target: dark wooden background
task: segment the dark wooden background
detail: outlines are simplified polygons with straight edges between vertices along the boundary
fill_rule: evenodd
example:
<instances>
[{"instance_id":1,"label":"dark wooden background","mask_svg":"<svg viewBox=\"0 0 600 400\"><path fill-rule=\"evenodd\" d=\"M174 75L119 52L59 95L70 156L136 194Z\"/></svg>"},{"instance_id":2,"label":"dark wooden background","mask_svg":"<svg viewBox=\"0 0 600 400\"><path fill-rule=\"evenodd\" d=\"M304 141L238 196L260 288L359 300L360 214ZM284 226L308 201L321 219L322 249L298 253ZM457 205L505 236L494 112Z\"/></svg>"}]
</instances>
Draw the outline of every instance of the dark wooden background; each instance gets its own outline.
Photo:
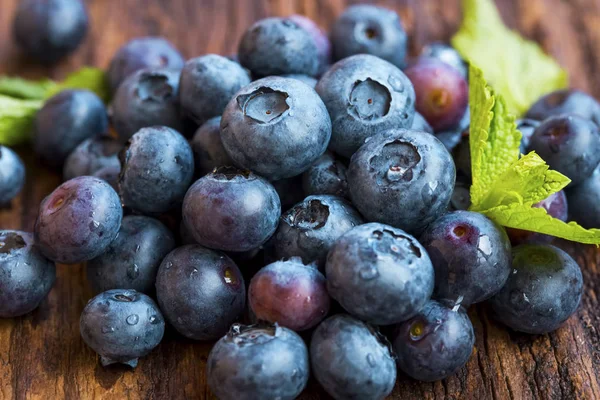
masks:
<instances>
[{"instance_id":1,"label":"dark wooden background","mask_svg":"<svg viewBox=\"0 0 600 400\"><path fill-rule=\"evenodd\" d=\"M133 371L123 368L101 368L95 354L80 340L78 324L80 312L91 295L82 266L58 266L58 279L49 297L38 310L22 318L0 321L0 399L212 399L206 384L205 363L211 344L189 341L172 334ZM585 292L579 312L561 329L549 335L529 336L513 333L490 320L485 305L470 309L477 339L475 348L468 365L455 376L438 383L418 383L400 375L392 399L600 399L600 267L600 253L592 248L561 243L579 261L585 276ZM352 1L334 0L89 0L92 28L85 43L74 56L57 67L50 69L32 66L20 58L10 38L9 26L17 0L0 0L0 72L31 77L46 75L57 78L82 65L107 66L114 51L129 38L142 35L163 35L175 43L187 58L210 52L227 54L235 52L239 37L248 25L261 17L299 13L309 16L325 27ZM600 98L600 0L496 0L507 24L527 37L537 41L570 72L573 86L584 89ZM410 34L410 49L413 54L429 41L448 39L458 27L461 17L459 0L378 1L399 12ZM0 210L0 228L32 230L39 201L60 183L60 175L48 172L37 163L26 147L18 149L27 163L27 185L10 209ZM328 398L312 381L302 399Z\"/></svg>"}]
</instances>

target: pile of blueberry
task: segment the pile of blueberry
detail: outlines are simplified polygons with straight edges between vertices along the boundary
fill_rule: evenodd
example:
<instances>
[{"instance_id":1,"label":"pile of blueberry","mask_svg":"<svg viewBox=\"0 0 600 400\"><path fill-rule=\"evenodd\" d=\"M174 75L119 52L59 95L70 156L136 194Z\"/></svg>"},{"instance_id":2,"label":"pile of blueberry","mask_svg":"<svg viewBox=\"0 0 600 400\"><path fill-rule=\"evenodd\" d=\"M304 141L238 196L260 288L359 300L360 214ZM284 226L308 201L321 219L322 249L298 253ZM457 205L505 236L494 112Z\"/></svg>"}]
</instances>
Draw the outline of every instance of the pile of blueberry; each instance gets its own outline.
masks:
<instances>
[{"instance_id":1,"label":"pile of blueberry","mask_svg":"<svg viewBox=\"0 0 600 400\"><path fill-rule=\"evenodd\" d=\"M207 361L208 383L220 399L294 399L304 389L310 374L336 399L381 399L392 392L398 369L417 380L436 381L451 375L468 361L476 339L466 307L487 300L497 319L516 331L540 334L555 330L577 309L582 293L582 274L577 263L546 236L502 228L479 213L469 212L468 73L462 58L449 45L430 44L417 59L406 59L407 37L397 13L383 8L358 4L347 9L335 22L329 37L304 16L258 20L242 37L237 56L206 55L185 61L168 40L150 37L131 40L116 53L107 72L115 95L109 109L91 92L70 89L50 98L36 117L32 148L47 165L62 167L65 181L42 201L33 234L0 229L0 317L10 318L30 312L44 299L55 281L55 264L87 263L87 278L97 294L81 312L81 338L100 355L102 364L124 363L132 366L161 342L167 322L183 336L197 340L217 340ZM533 150L574 182L568 189L538 204L554 216L566 220L568 198L572 216L585 226L600 226L600 104L580 91L560 91L541 98L518 124L523 133L523 151ZM14 151L0 145L0 203L9 203L24 185L25 167Z\"/></svg>"}]
</instances>

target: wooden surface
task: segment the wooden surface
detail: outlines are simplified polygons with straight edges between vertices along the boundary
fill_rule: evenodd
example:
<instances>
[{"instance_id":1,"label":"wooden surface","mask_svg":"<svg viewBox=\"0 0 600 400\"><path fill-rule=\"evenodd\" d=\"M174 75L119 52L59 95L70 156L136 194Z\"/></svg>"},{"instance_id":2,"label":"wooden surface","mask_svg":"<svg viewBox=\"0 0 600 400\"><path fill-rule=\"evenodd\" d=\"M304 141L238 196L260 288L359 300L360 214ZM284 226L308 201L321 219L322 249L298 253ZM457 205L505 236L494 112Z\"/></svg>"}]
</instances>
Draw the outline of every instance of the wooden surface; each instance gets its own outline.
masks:
<instances>
[{"instance_id":1,"label":"wooden surface","mask_svg":"<svg viewBox=\"0 0 600 400\"><path fill-rule=\"evenodd\" d=\"M101 368L95 354L79 339L78 316L91 295L82 266L58 266L58 279L47 300L32 314L13 320L0 320L0 399L212 399L206 384L204 364L211 344L188 341L170 332L163 343L132 371L125 368ZM477 339L475 348L468 365L455 376L438 383L418 383L400 375L392 398L397 399L596 399L600 398L600 283L599 252L587 247L562 244L580 263L585 277L585 292L579 312L561 329L551 335L529 336L512 333L489 319L485 305L470 309ZM261 17L297 13L308 15L326 27L348 2L341 0L94 0L89 2L93 27L85 43L73 57L51 70L32 66L19 57L9 35L10 20L17 0L0 0L0 72L35 77L47 74L57 79L83 64L106 67L114 51L127 39L141 35L163 35L175 43L187 58L210 52L226 54L234 53L239 37L250 23ZM600 97L600 0L497 0L506 23L540 43L570 71L573 85ZM416 53L426 42L446 39L457 29L461 16L458 0L407 0L378 2L399 11L409 31L411 52ZM26 147L18 150L27 162L27 185L10 210L0 210L0 228L31 230L40 200L59 184L60 177L38 165ZM302 399L327 398L312 380Z\"/></svg>"}]
</instances>

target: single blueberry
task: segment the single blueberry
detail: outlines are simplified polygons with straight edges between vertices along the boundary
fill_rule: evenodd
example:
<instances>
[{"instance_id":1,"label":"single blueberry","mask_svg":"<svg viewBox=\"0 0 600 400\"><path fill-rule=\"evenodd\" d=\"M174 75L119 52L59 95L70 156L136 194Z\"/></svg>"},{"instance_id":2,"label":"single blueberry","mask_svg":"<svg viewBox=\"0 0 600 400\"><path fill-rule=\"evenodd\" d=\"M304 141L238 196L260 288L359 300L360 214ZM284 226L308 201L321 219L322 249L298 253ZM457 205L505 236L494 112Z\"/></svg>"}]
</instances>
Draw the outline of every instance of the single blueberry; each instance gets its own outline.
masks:
<instances>
[{"instance_id":1,"label":"single blueberry","mask_svg":"<svg viewBox=\"0 0 600 400\"><path fill-rule=\"evenodd\" d=\"M0 207L9 204L21 191L25 183L26 174L25 167L22 160L14 151L7 147L0 145Z\"/></svg>"},{"instance_id":2,"label":"single blueberry","mask_svg":"<svg viewBox=\"0 0 600 400\"><path fill-rule=\"evenodd\" d=\"M117 141L108 137L96 137L87 139L80 144L70 153L65 162L63 170L63 180L66 181L79 176L89 175L93 175L102 168L120 168L118 154L123 146Z\"/></svg>"},{"instance_id":3,"label":"single blueberry","mask_svg":"<svg viewBox=\"0 0 600 400\"><path fill-rule=\"evenodd\" d=\"M203 176L211 172L218 167L234 165L233 164L222 143L220 131L221 116L210 119L199 127L190 143L190 145L194 153L195 166L197 175Z\"/></svg>"},{"instance_id":4,"label":"single blueberry","mask_svg":"<svg viewBox=\"0 0 600 400\"><path fill-rule=\"evenodd\" d=\"M576 114L595 123L596 125L600 126L600 104L593 97L586 93L579 90L571 89L562 89L548 94L542 97L535 103L531 107L526 114L525 118L542 121L554 116L562 114Z\"/></svg>"},{"instance_id":5,"label":"single blueberry","mask_svg":"<svg viewBox=\"0 0 600 400\"><path fill-rule=\"evenodd\" d=\"M568 206L569 215L582 226L589 229L600 227L600 166L595 169L591 176L575 187L568 188L567 192Z\"/></svg>"}]
</instances>

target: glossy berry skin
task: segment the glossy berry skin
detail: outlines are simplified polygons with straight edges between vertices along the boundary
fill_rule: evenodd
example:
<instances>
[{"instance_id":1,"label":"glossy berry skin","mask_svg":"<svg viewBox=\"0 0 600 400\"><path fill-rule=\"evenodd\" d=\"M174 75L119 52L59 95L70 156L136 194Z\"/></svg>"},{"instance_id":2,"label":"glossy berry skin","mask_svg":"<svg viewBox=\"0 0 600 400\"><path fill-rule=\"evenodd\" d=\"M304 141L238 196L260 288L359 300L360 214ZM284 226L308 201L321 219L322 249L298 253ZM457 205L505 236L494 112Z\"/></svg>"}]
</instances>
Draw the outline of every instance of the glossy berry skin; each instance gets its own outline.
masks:
<instances>
[{"instance_id":1,"label":"glossy berry skin","mask_svg":"<svg viewBox=\"0 0 600 400\"><path fill-rule=\"evenodd\" d=\"M500 292L490 299L491 306L497 319L501 322L514 330L532 334L541 334L550 332L555 330L577 310L583 291L583 280L580 268L575 260L563 250L550 245L523 245L513 248L513 270L506 284Z\"/></svg>"},{"instance_id":2,"label":"glossy berry skin","mask_svg":"<svg viewBox=\"0 0 600 400\"><path fill-rule=\"evenodd\" d=\"M354 205L368 221L375 221L389 224L411 233L418 234L430 223L446 212L455 185L455 167L451 156L441 142L431 134L400 129L387 131L373 137L355 153L351 160L347 174L350 196Z\"/></svg>"},{"instance_id":3,"label":"glossy berry skin","mask_svg":"<svg viewBox=\"0 0 600 400\"><path fill-rule=\"evenodd\" d=\"M438 42L434 42L424 47L420 55L422 58L433 58L445 63L459 71L463 77L468 78L468 67L464 60L456 50L452 46Z\"/></svg>"},{"instance_id":4,"label":"glossy berry skin","mask_svg":"<svg viewBox=\"0 0 600 400\"><path fill-rule=\"evenodd\" d=\"M221 136L224 147L233 161L238 167L248 169L270 180L277 180L296 176L308 169L313 162L325 152L331 136L331 122L325 106L315 91L305 84L295 79L276 77L267 77L253 82L241 90L232 98L223 114L221 122Z\"/></svg>"},{"instance_id":5,"label":"glossy berry skin","mask_svg":"<svg viewBox=\"0 0 600 400\"><path fill-rule=\"evenodd\" d=\"M159 305L169 323L180 333L189 338L197 340L213 340L223 335L232 323L240 317L244 309L246 292L243 278L236 264L228 257L222 253L210 250L198 245L188 245L175 249L165 257L159 269L156 281L156 292Z\"/></svg>"},{"instance_id":6,"label":"glossy berry skin","mask_svg":"<svg viewBox=\"0 0 600 400\"><path fill-rule=\"evenodd\" d=\"M536 129L530 140L528 151L534 151L547 162L551 169L558 171L572 180L571 184L574 186L589 177L600 162L600 136L599 127L589 120L574 114L568 115L564 114L547 119Z\"/></svg>"},{"instance_id":7,"label":"glossy berry skin","mask_svg":"<svg viewBox=\"0 0 600 400\"><path fill-rule=\"evenodd\" d=\"M578 185L567 190L568 206L571 217L581 225L587 229L600 227L600 166L598 166L591 176Z\"/></svg>"},{"instance_id":8,"label":"glossy berry skin","mask_svg":"<svg viewBox=\"0 0 600 400\"><path fill-rule=\"evenodd\" d=\"M85 343L100 355L101 364L105 366L117 363L126 364L133 368L137 366L138 358L146 355L160 343L163 337L165 328L164 318L155 302L149 297L134 290L124 289L116 289L104 292L91 299L87 304L80 317L80 333Z\"/></svg>"},{"instance_id":9,"label":"glossy berry skin","mask_svg":"<svg viewBox=\"0 0 600 400\"><path fill-rule=\"evenodd\" d=\"M105 134L108 129L108 115L102 100L93 93L85 90L64 90L49 99L35 116L33 135L33 149L45 162L54 167L61 166L70 153L84 140Z\"/></svg>"},{"instance_id":10,"label":"glossy berry skin","mask_svg":"<svg viewBox=\"0 0 600 400\"><path fill-rule=\"evenodd\" d=\"M346 198L349 196L346 175L347 168L341 161L335 157L333 153L327 151L318 159L314 162L308 170L303 173L302 178L302 186L306 195L314 195L325 194L334 195Z\"/></svg>"},{"instance_id":11,"label":"glossy berry skin","mask_svg":"<svg viewBox=\"0 0 600 400\"><path fill-rule=\"evenodd\" d=\"M410 128L411 130L427 132L427 133L434 134L433 128L431 126L420 113L415 111L414 119L412 124Z\"/></svg>"},{"instance_id":12,"label":"glossy berry skin","mask_svg":"<svg viewBox=\"0 0 600 400\"><path fill-rule=\"evenodd\" d=\"M188 60L182 70L179 85L179 98L182 111L200 125L211 118L220 116L234 94L251 82L248 72L238 63L219 55L210 54Z\"/></svg>"},{"instance_id":13,"label":"glossy berry skin","mask_svg":"<svg viewBox=\"0 0 600 400\"><path fill-rule=\"evenodd\" d=\"M299 257L306 263L316 262L320 267L324 266L328 251L337 239L351 229L363 223L362 218L350 203L336 196L328 195L314 195L306 198L283 214L277 230L272 241L274 251L276 259L284 259L292 257Z\"/></svg>"},{"instance_id":14,"label":"glossy berry skin","mask_svg":"<svg viewBox=\"0 0 600 400\"><path fill-rule=\"evenodd\" d=\"M317 74L319 76L331 65L332 47L328 36L313 20L301 15L295 14L287 17L308 32L313 39L316 45L319 63ZM301 75L306 77L308 75Z\"/></svg>"},{"instance_id":15,"label":"glossy berry skin","mask_svg":"<svg viewBox=\"0 0 600 400\"><path fill-rule=\"evenodd\" d=\"M521 154L527 154L527 149L532 136L537 128L540 124L540 122L536 120L528 119L520 119L516 121L517 128L522 134L521 144L520 149Z\"/></svg>"},{"instance_id":16,"label":"glossy berry skin","mask_svg":"<svg viewBox=\"0 0 600 400\"><path fill-rule=\"evenodd\" d=\"M81 176L68 181L62 184L43 200L39 208L39 213L35 223L35 243L46 257L58 263L73 264L93 259L103 253L118 234L123 214L118 195L110 185L101 179L87 176Z\"/></svg>"},{"instance_id":17,"label":"glossy berry skin","mask_svg":"<svg viewBox=\"0 0 600 400\"><path fill-rule=\"evenodd\" d=\"M272 17L259 20L248 29L241 38L238 49L238 55L241 65L251 71L254 76L263 77L272 75L295 74L303 74L315 77L319 71L320 65L319 51L312 34L291 18Z\"/></svg>"},{"instance_id":18,"label":"glossy berry skin","mask_svg":"<svg viewBox=\"0 0 600 400\"><path fill-rule=\"evenodd\" d=\"M405 373L415 379L428 382L441 380L453 374L466 364L472 352L475 341L473 326L466 312L460 307L450 308L436 301L432 300L413 318L398 325L392 341L399 368Z\"/></svg>"},{"instance_id":19,"label":"glossy berry skin","mask_svg":"<svg viewBox=\"0 0 600 400\"><path fill-rule=\"evenodd\" d=\"M225 167L216 170L195 182L190 188L185 197L183 205L183 220L192 235L199 244L214 249L240 252L253 249L265 243L274 232L277 226L281 211L279 198L273 186L267 181L251 172L238 170L234 168Z\"/></svg>"},{"instance_id":20,"label":"glossy berry skin","mask_svg":"<svg viewBox=\"0 0 600 400\"><path fill-rule=\"evenodd\" d=\"M161 37L141 37L133 39L122 45L112 58L107 74L112 91L115 92L121 83L130 75L139 70L150 68L170 68L179 70L183 68L185 62L182 56L169 41Z\"/></svg>"},{"instance_id":21,"label":"glossy berry skin","mask_svg":"<svg viewBox=\"0 0 600 400\"><path fill-rule=\"evenodd\" d=\"M576 114L595 123L600 126L600 103L590 95L579 90L571 89L564 89L553 92L542 97L535 103L531 107L526 114L526 118L542 121L551 117L563 114Z\"/></svg>"},{"instance_id":22,"label":"glossy berry skin","mask_svg":"<svg viewBox=\"0 0 600 400\"><path fill-rule=\"evenodd\" d=\"M405 66L407 47L407 35L397 13L386 8L365 4L349 6L332 25L331 36L335 61L358 54L369 54L378 57L391 63L400 68Z\"/></svg>"},{"instance_id":23,"label":"glossy berry skin","mask_svg":"<svg viewBox=\"0 0 600 400\"><path fill-rule=\"evenodd\" d=\"M506 282L511 271L511 246L507 235L503 228L494 224L490 219L479 213L466 211L456 211L445 214L432 223L421 236L419 240L429 255L435 271L435 287L433 297L437 299L442 299L458 305L462 304L466 306L483 301L498 292Z\"/></svg>"},{"instance_id":24,"label":"glossy berry skin","mask_svg":"<svg viewBox=\"0 0 600 400\"><path fill-rule=\"evenodd\" d=\"M99 170L106 167L115 168L121 166L117 155L123 146L117 141L108 137L95 137L84 141L76 147L66 159L63 169L63 180L69 180L79 176L92 175Z\"/></svg>"},{"instance_id":25,"label":"glossy berry skin","mask_svg":"<svg viewBox=\"0 0 600 400\"><path fill-rule=\"evenodd\" d=\"M414 115L415 94L411 83L401 70L389 63L376 57L364 54L349 57L334 64L323 76L317 85L316 90L326 106L332 121L332 134L330 148L333 152L348 158L370 137L384 130L394 128L408 128L412 126Z\"/></svg>"},{"instance_id":26,"label":"glossy berry skin","mask_svg":"<svg viewBox=\"0 0 600 400\"><path fill-rule=\"evenodd\" d=\"M207 362L207 381L212 392L221 400L242 400L271 399L292 400L298 397L307 384L310 368L307 348L300 336L289 329L276 325L254 325L246 326L239 324L234 324L228 333L215 344L210 353Z\"/></svg>"},{"instance_id":27,"label":"glossy berry skin","mask_svg":"<svg viewBox=\"0 0 600 400\"><path fill-rule=\"evenodd\" d=\"M317 325L328 314L330 301L326 286L326 280L322 273L318 271L315 265L310 264L306 265L298 258L293 258L286 261L279 261L265 266L255 274L250 283L248 291L248 300L251 310L259 320L275 323L296 331L304 331Z\"/></svg>"},{"instance_id":28,"label":"glossy berry skin","mask_svg":"<svg viewBox=\"0 0 600 400\"><path fill-rule=\"evenodd\" d=\"M153 218L142 216L125 216L123 220L118 235L101 256L87 262L87 278L96 293L112 289L130 289L149 294L153 292L158 269L165 256L175 248L175 238L165 225Z\"/></svg>"},{"instance_id":29,"label":"glossy berry skin","mask_svg":"<svg viewBox=\"0 0 600 400\"><path fill-rule=\"evenodd\" d=\"M405 73L413 84L416 95L416 110L421 113L435 131L441 131L453 128L458 125L468 106L468 84L466 78L456 69L441 61L430 58L422 58L415 64L406 69Z\"/></svg>"},{"instance_id":30,"label":"glossy berry skin","mask_svg":"<svg viewBox=\"0 0 600 400\"><path fill-rule=\"evenodd\" d=\"M313 374L317 380L329 395L338 400L384 399L391 393L396 381L396 367L390 346L386 339L372 327L346 314L338 314L330 317L321 323L313 333L310 344L310 356Z\"/></svg>"},{"instance_id":31,"label":"glossy berry skin","mask_svg":"<svg viewBox=\"0 0 600 400\"><path fill-rule=\"evenodd\" d=\"M76 50L85 37L88 30L89 20L87 9L83 1L79 0L25 0L20 2L13 20L13 35L16 42L27 55L39 62L46 64L53 64Z\"/></svg>"},{"instance_id":32,"label":"glossy berry skin","mask_svg":"<svg viewBox=\"0 0 600 400\"><path fill-rule=\"evenodd\" d=\"M193 179L194 169L193 153L188 143L182 135L176 131L166 127L157 126L142 129L131 138L120 156L122 169L119 181L120 195L124 205L144 214L159 214L167 211L180 204Z\"/></svg>"},{"instance_id":33,"label":"glossy berry skin","mask_svg":"<svg viewBox=\"0 0 600 400\"><path fill-rule=\"evenodd\" d=\"M34 244L34 238L32 234L20 231L6 230L0 230L0 318L12 318L26 314L36 309L49 293L55 281L56 271L54 263L43 256Z\"/></svg>"},{"instance_id":34,"label":"glossy berry skin","mask_svg":"<svg viewBox=\"0 0 600 400\"><path fill-rule=\"evenodd\" d=\"M555 218L565 222L568 220L569 210L566 193L561 190L561 191L554 193L547 198L533 205L533 207L544 208L548 214ZM507 228L506 230L513 246L528 243L538 243L536 244L550 243L555 237L535 232L520 230L519 229ZM583 208L586 213L590 212L590 208Z\"/></svg>"},{"instance_id":35,"label":"glossy berry skin","mask_svg":"<svg viewBox=\"0 0 600 400\"><path fill-rule=\"evenodd\" d=\"M196 171L199 176L203 176L211 172L217 167L233 165L231 159L225 150L221 141L220 128L221 116L210 119L199 127L190 143L192 149L194 154L195 165Z\"/></svg>"},{"instance_id":36,"label":"glossy berry skin","mask_svg":"<svg viewBox=\"0 0 600 400\"><path fill-rule=\"evenodd\" d=\"M18 155L14 151L7 147L0 145L0 207L9 204L21 191L24 185L26 176L24 163Z\"/></svg>"},{"instance_id":37,"label":"glossy berry skin","mask_svg":"<svg viewBox=\"0 0 600 400\"><path fill-rule=\"evenodd\" d=\"M117 165L113 165L102 168L95 172L92 176L96 177L105 181L112 186L114 190L118 193L119 190L118 185L118 181L121 169L120 163Z\"/></svg>"},{"instance_id":38,"label":"glossy berry skin","mask_svg":"<svg viewBox=\"0 0 600 400\"><path fill-rule=\"evenodd\" d=\"M328 255L326 265L326 275L329 294L347 311L354 316L367 322L379 325L388 325L404 321L417 313L429 299L434 287L434 270L430 259L425 250L417 240L403 231L384 224L368 223L354 228L339 238L332 247Z\"/></svg>"}]
</instances>

